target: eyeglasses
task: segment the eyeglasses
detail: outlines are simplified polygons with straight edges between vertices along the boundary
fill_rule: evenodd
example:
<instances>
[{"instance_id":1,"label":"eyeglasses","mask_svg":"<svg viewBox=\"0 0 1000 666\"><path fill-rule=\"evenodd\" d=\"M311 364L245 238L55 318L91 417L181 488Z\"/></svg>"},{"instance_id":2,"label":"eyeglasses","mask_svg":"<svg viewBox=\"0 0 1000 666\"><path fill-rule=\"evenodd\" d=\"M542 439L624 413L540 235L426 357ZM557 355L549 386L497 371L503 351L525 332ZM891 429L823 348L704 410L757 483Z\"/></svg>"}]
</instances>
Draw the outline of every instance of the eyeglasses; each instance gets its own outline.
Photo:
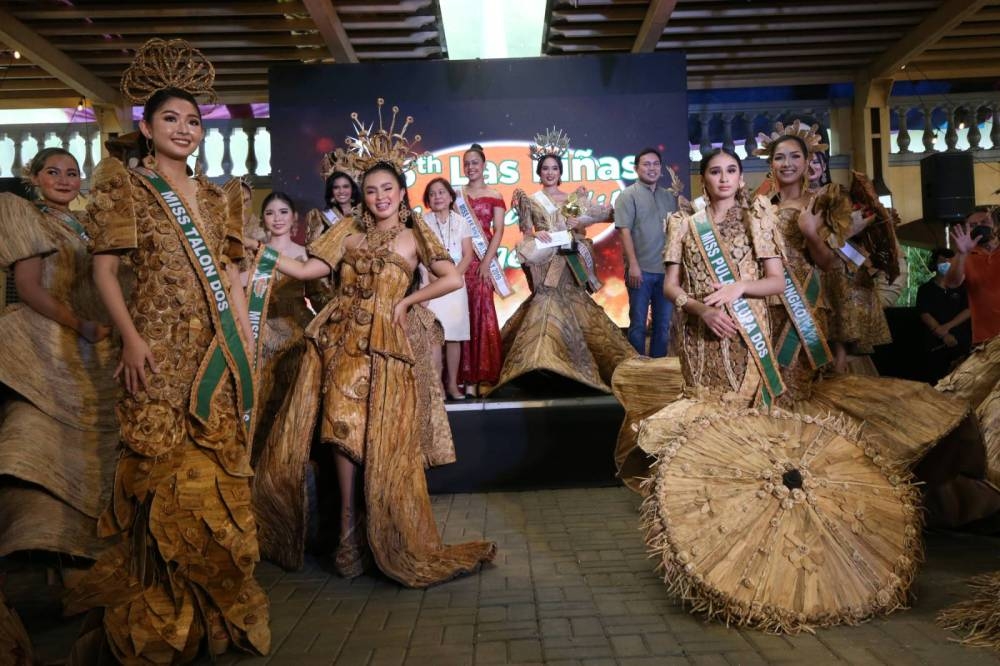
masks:
<instances>
[{"instance_id":1,"label":"eyeglasses","mask_svg":"<svg viewBox=\"0 0 1000 666\"><path fill-rule=\"evenodd\" d=\"M661 166L661 162L657 161L655 162L641 162L640 161L639 166L644 168L659 167Z\"/></svg>"}]
</instances>

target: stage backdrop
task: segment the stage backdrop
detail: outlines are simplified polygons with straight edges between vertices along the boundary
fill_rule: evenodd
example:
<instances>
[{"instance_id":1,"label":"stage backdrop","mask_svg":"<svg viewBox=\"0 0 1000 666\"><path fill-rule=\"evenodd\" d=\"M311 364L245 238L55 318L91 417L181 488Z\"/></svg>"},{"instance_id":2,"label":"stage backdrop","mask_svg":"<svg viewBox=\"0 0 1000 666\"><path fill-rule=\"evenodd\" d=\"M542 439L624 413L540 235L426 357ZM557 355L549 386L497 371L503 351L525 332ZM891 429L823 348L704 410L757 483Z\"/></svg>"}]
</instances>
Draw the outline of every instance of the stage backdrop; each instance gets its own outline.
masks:
<instances>
[{"instance_id":1,"label":"stage backdrop","mask_svg":"<svg viewBox=\"0 0 1000 666\"><path fill-rule=\"evenodd\" d=\"M471 61L443 61L365 64L281 66L270 69L272 188L288 191L304 211L322 204L323 183L319 171L323 154L342 146L353 130L349 114L356 111L365 123L377 123L376 98L385 98L384 119L388 127L393 104L416 121L406 136L422 135L418 150L428 153L408 176L410 200L419 207L427 181L442 175L457 187L465 183L461 168L461 155L473 141L484 146L488 163L485 180L509 202L516 187L531 193L540 188L527 148L536 133L554 126L567 132L573 150L564 160L563 188L568 192L582 184L612 204L621 190L635 180L633 152L648 145L662 150L664 165L674 168L688 187L687 101L684 54L669 53ZM587 234L595 240L598 273L606 286L593 297L619 325L627 325L628 311L619 238L611 223L591 225ZM496 301L501 324L529 294L514 248L520 237L515 213L508 211L500 256L515 295ZM666 169L662 183L670 184Z\"/></svg>"}]
</instances>

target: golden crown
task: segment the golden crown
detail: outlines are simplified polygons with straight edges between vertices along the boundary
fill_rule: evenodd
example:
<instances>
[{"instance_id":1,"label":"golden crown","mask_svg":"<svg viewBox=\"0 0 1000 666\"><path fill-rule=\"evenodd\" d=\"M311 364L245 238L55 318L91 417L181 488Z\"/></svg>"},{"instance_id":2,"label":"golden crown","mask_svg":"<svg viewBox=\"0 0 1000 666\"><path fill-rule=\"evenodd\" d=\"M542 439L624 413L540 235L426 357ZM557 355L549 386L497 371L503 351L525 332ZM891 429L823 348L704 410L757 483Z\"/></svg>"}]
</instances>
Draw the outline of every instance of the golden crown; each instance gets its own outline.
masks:
<instances>
[{"instance_id":1,"label":"golden crown","mask_svg":"<svg viewBox=\"0 0 1000 666\"><path fill-rule=\"evenodd\" d=\"M819 134L819 126L816 124L809 126L797 119L787 126L779 122L775 123L774 130L771 134L759 133L757 137L758 146L753 152L754 156L769 157L770 148L773 143L786 136L796 136L805 143L810 154L827 150L828 145L821 142L821 138Z\"/></svg>"},{"instance_id":2,"label":"golden crown","mask_svg":"<svg viewBox=\"0 0 1000 666\"><path fill-rule=\"evenodd\" d=\"M155 38L146 42L138 51L132 63L122 75L121 90L126 99L133 104L142 105L157 91L166 88L176 88L185 91L196 97L204 94L211 103L217 98L213 89L215 74L214 68L201 52L183 39L166 40Z\"/></svg>"},{"instance_id":3,"label":"golden crown","mask_svg":"<svg viewBox=\"0 0 1000 666\"><path fill-rule=\"evenodd\" d=\"M535 136L534 142L530 147L530 155L533 160L540 160L550 155L560 158L567 153L569 149L570 139L564 132L553 127L553 128Z\"/></svg>"},{"instance_id":4,"label":"golden crown","mask_svg":"<svg viewBox=\"0 0 1000 666\"><path fill-rule=\"evenodd\" d=\"M384 126L382 111L384 99L378 97L377 104L379 129L375 130L373 122L367 126L360 120L357 111L350 115L355 128L355 135L345 138L346 147L335 150L332 159L327 154L323 165L324 173L332 173L332 170L341 170L355 177L360 175L376 164L382 162L391 164L401 173L410 169L418 154L411 148L422 140L420 135L415 135L411 141L405 137L405 133L414 120L412 116L406 116L400 130L395 130L400 108L392 106L392 118L388 130Z\"/></svg>"}]
</instances>

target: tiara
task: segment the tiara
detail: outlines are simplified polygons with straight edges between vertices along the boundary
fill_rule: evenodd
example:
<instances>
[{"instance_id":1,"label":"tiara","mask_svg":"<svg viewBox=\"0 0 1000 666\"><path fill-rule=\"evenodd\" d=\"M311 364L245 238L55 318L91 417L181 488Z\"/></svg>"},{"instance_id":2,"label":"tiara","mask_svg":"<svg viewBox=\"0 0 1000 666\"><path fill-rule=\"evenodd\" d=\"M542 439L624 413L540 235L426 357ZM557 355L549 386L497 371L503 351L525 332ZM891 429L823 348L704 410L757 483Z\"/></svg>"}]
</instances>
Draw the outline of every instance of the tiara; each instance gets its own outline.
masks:
<instances>
[{"instance_id":1,"label":"tiara","mask_svg":"<svg viewBox=\"0 0 1000 666\"><path fill-rule=\"evenodd\" d=\"M570 139L564 132L554 127L542 134L536 134L534 142L529 149L532 160L540 160L545 157L550 155L560 158L568 152L569 148Z\"/></svg>"},{"instance_id":2,"label":"tiara","mask_svg":"<svg viewBox=\"0 0 1000 666\"><path fill-rule=\"evenodd\" d=\"M332 161L329 155L324 158L324 170L332 166L349 174L361 174L376 164L382 162L391 164L401 173L410 169L418 154L411 148L421 140L420 135L415 135L412 141L405 137L406 130L413 122L413 116L406 116L402 127L396 132L396 124L399 112L398 106L392 106L392 118L389 129L384 128L382 113L384 98L378 98L377 103L379 128L375 131L373 122L367 126L360 120L357 111L350 115L355 128L355 136L348 136L345 141L346 147L337 149L333 154Z\"/></svg>"},{"instance_id":3,"label":"tiara","mask_svg":"<svg viewBox=\"0 0 1000 666\"><path fill-rule=\"evenodd\" d=\"M779 122L775 123L774 130L771 134L759 133L757 137L758 146L752 153L756 156L765 157L769 155L771 144L786 136L796 136L804 142L810 154L827 150L828 145L821 142L821 138L819 134L819 126L816 124L809 126L796 119L788 127Z\"/></svg>"},{"instance_id":4,"label":"tiara","mask_svg":"<svg viewBox=\"0 0 1000 666\"><path fill-rule=\"evenodd\" d=\"M125 98L133 104L142 105L157 91L166 88L176 88L187 92L194 96L205 95L211 103L217 99L212 87L215 79L215 69L199 50L183 39L166 40L155 38L146 42L138 51L132 63L122 75L121 90Z\"/></svg>"}]
</instances>

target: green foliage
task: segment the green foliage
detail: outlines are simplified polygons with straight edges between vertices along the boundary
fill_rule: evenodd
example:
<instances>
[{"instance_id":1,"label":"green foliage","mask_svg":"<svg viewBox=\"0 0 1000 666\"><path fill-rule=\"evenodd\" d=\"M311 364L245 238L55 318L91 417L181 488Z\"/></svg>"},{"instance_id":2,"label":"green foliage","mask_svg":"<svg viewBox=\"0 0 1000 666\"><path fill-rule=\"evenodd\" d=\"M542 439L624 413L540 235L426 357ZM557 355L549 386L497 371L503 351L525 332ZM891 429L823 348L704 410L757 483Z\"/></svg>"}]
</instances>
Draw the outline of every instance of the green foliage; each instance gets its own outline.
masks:
<instances>
[{"instance_id":1,"label":"green foliage","mask_svg":"<svg viewBox=\"0 0 1000 666\"><path fill-rule=\"evenodd\" d=\"M927 267L931 254L929 250L912 246L901 244L901 248L904 252L908 269L907 281L895 305L897 307L915 307L918 288L935 274Z\"/></svg>"}]
</instances>

